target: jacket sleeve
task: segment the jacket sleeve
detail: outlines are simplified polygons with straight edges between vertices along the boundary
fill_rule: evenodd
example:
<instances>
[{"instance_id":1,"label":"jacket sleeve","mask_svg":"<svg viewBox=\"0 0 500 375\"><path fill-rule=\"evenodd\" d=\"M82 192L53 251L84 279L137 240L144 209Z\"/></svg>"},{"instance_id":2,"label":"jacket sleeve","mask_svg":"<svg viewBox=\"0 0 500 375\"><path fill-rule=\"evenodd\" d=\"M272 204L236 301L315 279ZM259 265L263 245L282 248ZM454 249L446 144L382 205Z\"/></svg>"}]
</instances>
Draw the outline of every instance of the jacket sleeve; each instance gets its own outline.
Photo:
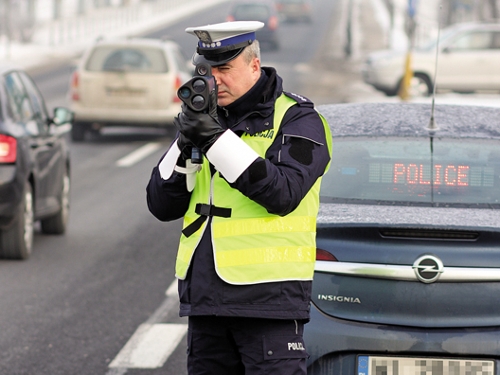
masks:
<instances>
[{"instance_id":1,"label":"jacket sleeve","mask_svg":"<svg viewBox=\"0 0 500 375\"><path fill-rule=\"evenodd\" d=\"M173 171L169 178L165 181L160 174L159 167L155 166L152 171L149 182L146 188L147 198L147 204L150 212L158 219L162 221L171 221L183 217L188 207L191 195L187 188L186 179L186 175ZM164 159L162 158L159 164Z\"/></svg>"},{"instance_id":2,"label":"jacket sleeve","mask_svg":"<svg viewBox=\"0 0 500 375\"><path fill-rule=\"evenodd\" d=\"M330 160L330 153L326 142L324 126L318 114L314 108L295 105L287 112L274 142L268 150L265 159L259 157L230 185L238 190L243 194L266 208L269 213L280 215L286 215L295 209L319 177L323 175Z\"/></svg>"}]
</instances>

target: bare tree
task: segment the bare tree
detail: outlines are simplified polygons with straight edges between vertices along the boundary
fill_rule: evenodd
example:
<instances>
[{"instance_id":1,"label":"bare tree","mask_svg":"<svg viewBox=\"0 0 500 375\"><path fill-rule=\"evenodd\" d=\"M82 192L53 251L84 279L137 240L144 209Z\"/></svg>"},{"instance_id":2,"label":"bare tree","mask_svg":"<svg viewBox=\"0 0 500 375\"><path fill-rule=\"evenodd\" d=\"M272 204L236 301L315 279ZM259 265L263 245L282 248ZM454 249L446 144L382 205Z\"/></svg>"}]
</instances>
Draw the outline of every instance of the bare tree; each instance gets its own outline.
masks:
<instances>
[{"instance_id":1,"label":"bare tree","mask_svg":"<svg viewBox=\"0 0 500 375\"><path fill-rule=\"evenodd\" d=\"M489 0L491 10L492 14L492 18L497 21L500 17L499 12L499 6L497 0Z\"/></svg>"},{"instance_id":2,"label":"bare tree","mask_svg":"<svg viewBox=\"0 0 500 375\"><path fill-rule=\"evenodd\" d=\"M78 14L85 14L86 10L85 4L85 0L78 0L78 5L77 10Z\"/></svg>"},{"instance_id":3,"label":"bare tree","mask_svg":"<svg viewBox=\"0 0 500 375\"><path fill-rule=\"evenodd\" d=\"M54 4L53 11L53 19L58 19L61 17L62 13L62 0L54 0L53 6Z\"/></svg>"},{"instance_id":4,"label":"bare tree","mask_svg":"<svg viewBox=\"0 0 500 375\"><path fill-rule=\"evenodd\" d=\"M389 14L390 20L390 24L391 30L394 26L394 14L395 8L393 0L384 0L384 2L387 8Z\"/></svg>"}]
</instances>

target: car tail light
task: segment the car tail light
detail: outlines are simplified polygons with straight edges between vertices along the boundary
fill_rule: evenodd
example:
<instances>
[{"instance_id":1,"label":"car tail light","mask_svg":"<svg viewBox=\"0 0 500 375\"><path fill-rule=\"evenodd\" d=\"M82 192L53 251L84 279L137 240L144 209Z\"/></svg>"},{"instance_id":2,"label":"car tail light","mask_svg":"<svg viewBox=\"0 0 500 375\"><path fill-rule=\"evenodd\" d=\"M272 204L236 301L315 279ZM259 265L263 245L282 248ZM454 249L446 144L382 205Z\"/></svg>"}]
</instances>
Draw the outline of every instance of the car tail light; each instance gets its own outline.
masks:
<instances>
[{"instance_id":1,"label":"car tail light","mask_svg":"<svg viewBox=\"0 0 500 375\"><path fill-rule=\"evenodd\" d=\"M229 15L226 17L226 21L229 22L235 21L235 20L234 16L230 15Z\"/></svg>"},{"instance_id":2,"label":"car tail light","mask_svg":"<svg viewBox=\"0 0 500 375\"><path fill-rule=\"evenodd\" d=\"M0 163L15 163L17 156L17 143L16 139L10 136L4 135L0 135Z\"/></svg>"},{"instance_id":3,"label":"car tail light","mask_svg":"<svg viewBox=\"0 0 500 375\"><path fill-rule=\"evenodd\" d=\"M78 92L79 86L79 75L77 71L73 72L71 80L71 99L74 101L78 101L80 100L79 91Z\"/></svg>"},{"instance_id":4,"label":"car tail light","mask_svg":"<svg viewBox=\"0 0 500 375\"><path fill-rule=\"evenodd\" d=\"M274 30L276 30L278 26L278 18L276 16L272 16L269 18L268 25L269 29Z\"/></svg>"},{"instance_id":5,"label":"car tail light","mask_svg":"<svg viewBox=\"0 0 500 375\"><path fill-rule=\"evenodd\" d=\"M325 250L317 248L316 251L316 260L327 261L338 261L336 257L329 252Z\"/></svg>"},{"instance_id":6,"label":"car tail light","mask_svg":"<svg viewBox=\"0 0 500 375\"><path fill-rule=\"evenodd\" d=\"M181 80L180 76L176 76L174 84L174 93L175 93L173 98L173 102L176 103L182 102L181 101L177 94L178 89L180 88L182 84L182 80Z\"/></svg>"}]
</instances>

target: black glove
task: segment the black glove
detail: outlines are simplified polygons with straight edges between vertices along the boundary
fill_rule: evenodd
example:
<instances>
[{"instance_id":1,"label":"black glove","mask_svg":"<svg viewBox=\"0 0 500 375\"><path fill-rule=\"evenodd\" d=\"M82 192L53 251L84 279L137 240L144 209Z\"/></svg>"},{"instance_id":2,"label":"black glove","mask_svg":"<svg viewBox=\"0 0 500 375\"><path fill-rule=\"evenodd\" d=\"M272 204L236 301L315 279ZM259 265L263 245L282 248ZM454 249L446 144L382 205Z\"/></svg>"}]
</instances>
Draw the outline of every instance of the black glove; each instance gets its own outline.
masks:
<instances>
[{"instance_id":1,"label":"black glove","mask_svg":"<svg viewBox=\"0 0 500 375\"><path fill-rule=\"evenodd\" d=\"M182 112L174 119L174 123L180 133L204 153L206 153L216 140L224 133L225 129L223 129L219 122L207 113L195 112L185 105L182 105Z\"/></svg>"},{"instance_id":2,"label":"black glove","mask_svg":"<svg viewBox=\"0 0 500 375\"><path fill-rule=\"evenodd\" d=\"M181 152L181 154L180 159L184 160L191 159L192 149L195 145L181 133L179 131L178 134L177 144Z\"/></svg>"}]
</instances>

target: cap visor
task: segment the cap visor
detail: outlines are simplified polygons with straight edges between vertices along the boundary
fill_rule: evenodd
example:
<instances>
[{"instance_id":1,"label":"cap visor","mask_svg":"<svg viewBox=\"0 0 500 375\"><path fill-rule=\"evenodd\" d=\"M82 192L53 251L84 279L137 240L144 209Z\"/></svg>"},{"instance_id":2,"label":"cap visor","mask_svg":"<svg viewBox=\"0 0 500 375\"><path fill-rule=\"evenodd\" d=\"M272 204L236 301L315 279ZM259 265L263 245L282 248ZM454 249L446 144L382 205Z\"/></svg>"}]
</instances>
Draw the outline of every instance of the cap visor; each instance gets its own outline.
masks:
<instances>
[{"instance_id":1,"label":"cap visor","mask_svg":"<svg viewBox=\"0 0 500 375\"><path fill-rule=\"evenodd\" d=\"M244 48L240 48L240 49L228 51L227 52L212 54L206 53L208 54L200 54L195 52L192 59L193 64L196 65L200 63L207 63L212 66L222 65L234 59L242 52Z\"/></svg>"}]
</instances>

